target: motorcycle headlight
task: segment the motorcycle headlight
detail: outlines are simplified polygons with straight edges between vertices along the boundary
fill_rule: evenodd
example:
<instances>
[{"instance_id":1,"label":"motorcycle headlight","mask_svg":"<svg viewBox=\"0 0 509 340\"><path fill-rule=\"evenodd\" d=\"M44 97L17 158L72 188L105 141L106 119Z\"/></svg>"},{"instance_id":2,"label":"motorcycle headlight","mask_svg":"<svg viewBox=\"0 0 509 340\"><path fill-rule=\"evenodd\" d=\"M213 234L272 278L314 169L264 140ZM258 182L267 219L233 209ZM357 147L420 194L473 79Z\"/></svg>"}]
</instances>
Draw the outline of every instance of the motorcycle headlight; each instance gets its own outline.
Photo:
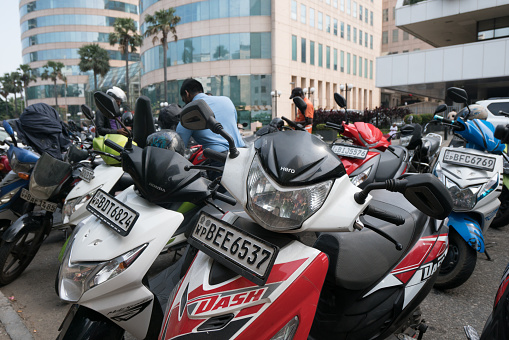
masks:
<instances>
[{"instance_id":1,"label":"motorcycle headlight","mask_svg":"<svg viewBox=\"0 0 509 340\"><path fill-rule=\"evenodd\" d=\"M433 173L445 186L446 182L446 178L442 171L440 163L437 162L435 167L433 171Z\"/></svg>"},{"instance_id":2,"label":"motorcycle headlight","mask_svg":"<svg viewBox=\"0 0 509 340\"><path fill-rule=\"evenodd\" d=\"M479 192L480 186L474 186L465 188L461 188L458 186L450 179L446 178L445 183L448 190L451 195L453 203L453 211L468 211L473 209L477 202L477 193Z\"/></svg>"},{"instance_id":3,"label":"motorcycle headlight","mask_svg":"<svg viewBox=\"0 0 509 340\"><path fill-rule=\"evenodd\" d=\"M17 173L28 173L34 166L34 164L30 163L23 163L18 160L14 152L13 151L11 159L9 160L11 168Z\"/></svg>"},{"instance_id":4,"label":"motorcycle headlight","mask_svg":"<svg viewBox=\"0 0 509 340\"><path fill-rule=\"evenodd\" d=\"M358 186L362 183L367 180L371 171L372 167L371 165L370 167L366 169L357 175L353 177L350 179L352 184L356 185L354 186Z\"/></svg>"},{"instance_id":5,"label":"motorcycle headlight","mask_svg":"<svg viewBox=\"0 0 509 340\"><path fill-rule=\"evenodd\" d=\"M400 145L404 147L408 146L412 138L412 136L403 136L401 137L400 138Z\"/></svg>"},{"instance_id":6,"label":"motorcycle headlight","mask_svg":"<svg viewBox=\"0 0 509 340\"><path fill-rule=\"evenodd\" d=\"M71 263L70 258L72 254L72 248L73 238L69 242L64 259L59 272L59 295L62 300L70 302L77 302L86 291L117 276L128 268L139 256L148 245L144 244L112 260L104 262L80 263Z\"/></svg>"},{"instance_id":7,"label":"motorcycle headlight","mask_svg":"<svg viewBox=\"0 0 509 340\"><path fill-rule=\"evenodd\" d=\"M3 205L9 202L12 198L13 197L20 191L21 187L19 187L5 194L4 196L0 197L0 205Z\"/></svg>"},{"instance_id":8,"label":"motorcycle headlight","mask_svg":"<svg viewBox=\"0 0 509 340\"><path fill-rule=\"evenodd\" d=\"M88 192L88 193L80 197L68 200L64 203L62 210L63 219L63 223L68 223L71 215L77 210L81 208L84 205L88 203L88 202L94 195L103 185L101 183L101 185Z\"/></svg>"},{"instance_id":9,"label":"motorcycle headlight","mask_svg":"<svg viewBox=\"0 0 509 340\"><path fill-rule=\"evenodd\" d=\"M299 324L299 320L298 316L296 316L290 320L283 328L279 330L277 334L272 337L271 340L291 340L293 339Z\"/></svg>"},{"instance_id":10,"label":"motorcycle headlight","mask_svg":"<svg viewBox=\"0 0 509 340\"><path fill-rule=\"evenodd\" d=\"M251 217L257 221L261 226L269 230L276 231L290 230L299 228L305 220L313 214L321 207L327 196L334 181L330 180L319 184L296 188L284 188L272 181L262 168L258 161L257 157L255 157L249 171L247 182L248 200L247 207Z\"/></svg>"}]
</instances>

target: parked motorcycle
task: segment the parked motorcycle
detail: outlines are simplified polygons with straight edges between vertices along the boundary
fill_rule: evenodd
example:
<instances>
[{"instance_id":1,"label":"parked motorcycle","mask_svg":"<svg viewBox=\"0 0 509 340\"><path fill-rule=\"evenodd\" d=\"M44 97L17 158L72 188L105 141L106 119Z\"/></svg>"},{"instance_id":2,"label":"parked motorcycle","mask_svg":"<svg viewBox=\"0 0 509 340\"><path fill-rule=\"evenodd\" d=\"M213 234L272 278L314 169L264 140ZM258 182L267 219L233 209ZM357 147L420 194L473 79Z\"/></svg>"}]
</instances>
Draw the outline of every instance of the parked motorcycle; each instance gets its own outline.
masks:
<instances>
[{"instance_id":1,"label":"parked motorcycle","mask_svg":"<svg viewBox=\"0 0 509 340\"><path fill-rule=\"evenodd\" d=\"M105 144L119 152L123 168L132 178L135 184L115 197L98 188L86 208L93 215L78 224L70 238L57 278L57 292L62 300L75 303L60 328L59 339L120 339L126 330L138 338L155 339L159 333L168 293L166 275L181 273L170 269L153 280L147 279L147 271L164 248L180 248L186 245L186 231L195 221L197 212L207 204L216 207L224 214L217 199L234 205L236 200L215 191L217 182L211 182L202 177L199 170L184 170L193 165L181 155L171 150L150 146L143 148L132 145L130 137L124 148L106 139ZM94 95L98 109L110 119L120 116L114 99L97 91ZM141 96L138 100L150 110L150 100ZM135 117L142 116L136 111ZM164 297L157 298L160 292Z\"/></svg>"},{"instance_id":2,"label":"parked motorcycle","mask_svg":"<svg viewBox=\"0 0 509 340\"><path fill-rule=\"evenodd\" d=\"M435 119L446 125L452 126L455 134L465 140L462 147L442 147L438 160L432 172L445 184L453 199L454 206L453 211L448 218L449 231L449 248L447 256L442 265L435 287L442 289L451 289L459 286L468 280L475 268L477 257L476 252L484 253L490 258L485 248L484 234L490 225L500 205L498 198L502 189L503 164L502 153L504 146L499 139L494 137L495 128L490 122L478 119L468 120L469 116L462 117L458 114L455 120L450 120L437 115ZM448 88L447 95L453 100L468 105L468 96L464 90L457 88Z\"/></svg>"},{"instance_id":3,"label":"parked motorcycle","mask_svg":"<svg viewBox=\"0 0 509 340\"><path fill-rule=\"evenodd\" d=\"M248 149L237 150L231 141L229 156L208 150L208 156L225 163L222 184L244 208L253 221L233 213L227 213L221 220L202 212L187 242L200 250L195 256L192 252L182 270L184 276L171 292L160 339L200 338L293 339L382 339L399 332L409 324L415 324L412 313L430 290L447 248L447 227L439 220L445 218L452 209L451 198L444 186L430 174L408 175L403 179L370 184L362 191L351 183L339 158L317 137L299 130L264 135ZM203 101L193 101L182 110L182 125L189 129L210 129L225 136L210 110ZM293 234L306 231L321 232L313 247L305 245ZM387 189L395 192L373 192L374 189Z\"/></svg>"},{"instance_id":4,"label":"parked motorcycle","mask_svg":"<svg viewBox=\"0 0 509 340\"><path fill-rule=\"evenodd\" d=\"M502 191L499 197L501 203L496 215L493 220L490 226L492 228L499 229L509 224L509 165L508 144L506 143L504 151L502 154L504 158L503 166L504 170ZM499 115L504 115L509 117L509 113L503 111L499 111Z\"/></svg>"}]
</instances>

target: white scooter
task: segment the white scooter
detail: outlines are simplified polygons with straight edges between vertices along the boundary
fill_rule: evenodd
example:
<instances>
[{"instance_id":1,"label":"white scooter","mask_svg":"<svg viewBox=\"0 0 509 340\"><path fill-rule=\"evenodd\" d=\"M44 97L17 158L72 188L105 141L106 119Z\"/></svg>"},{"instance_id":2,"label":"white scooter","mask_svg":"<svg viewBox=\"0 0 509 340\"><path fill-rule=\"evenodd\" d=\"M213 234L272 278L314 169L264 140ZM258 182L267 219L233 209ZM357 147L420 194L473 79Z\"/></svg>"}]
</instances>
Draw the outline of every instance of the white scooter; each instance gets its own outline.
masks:
<instances>
[{"instance_id":1,"label":"white scooter","mask_svg":"<svg viewBox=\"0 0 509 340\"><path fill-rule=\"evenodd\" d=\"M85 209L93 215L78 224L70 238L57 279L57 292L62 300L74 303L61 328L59 339L120 339L126 331L140 339L157 338L162 321L166 298L157 299L157 291L166 292L165 285L169 282L172 286L176 283L166 278L166 272L180 275L180 271L168 270L153 281L147 279L147 272L164 247L185 247L187 226L194 225L197 212L208 203L217 207L217 201L207 201L212 197L234 205L236 201L209 188L210 181L202 177L199 170L185 170L191 163L179 154L170 150L149 146L144 149L130 145L130 139L124 148L108 140L104 143L121 154L122 168L131 175L135 184L114 197L101 188L96 189ZM109 118L118 117L120 113L114 99L98 91L94 96L98 107Z\"/></svg>"}]
</instances>

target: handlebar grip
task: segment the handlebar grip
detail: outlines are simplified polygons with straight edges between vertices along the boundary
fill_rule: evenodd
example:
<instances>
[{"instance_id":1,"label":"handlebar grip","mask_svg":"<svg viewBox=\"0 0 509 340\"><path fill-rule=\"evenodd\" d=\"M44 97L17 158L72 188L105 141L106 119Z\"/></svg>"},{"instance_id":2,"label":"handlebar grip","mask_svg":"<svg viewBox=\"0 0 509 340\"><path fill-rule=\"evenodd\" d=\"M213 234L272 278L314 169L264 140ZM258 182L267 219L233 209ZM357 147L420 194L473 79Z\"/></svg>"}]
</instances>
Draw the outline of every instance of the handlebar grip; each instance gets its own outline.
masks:
<instances>
[{"instance_id":1,"label":"handlebar grip","mask_svg":"<svg viewBox=\"0 0 509 340\"><path fill-rule=\"evenodd\" d=\"M203 153L206 158L218 161L224 163L226 162L227 158L227 154L223 153L207 148L208 149L204 149Z\"/></svg>"},{"instance_id":2,"label":"handlebar grip","mask_svg":"<svg viewBox=\"0 0 509 340\"><path fill-rule=\"evenodd\" d=\"M283 116L280 118L282 119L289 124L288 125L297 130L306 131L303 127L299 125L294 122Z\"/></svg>"},{"instance_id":3,"label":"handlebar grip","mask_svg":"<svg viewBox=\"0 0 509 340\"><path fill-rule=\"evenodd\" d=\"M433 119L441 122L447 124L453 124L454 122L454 120L451 120L438 115L435 115L433 118Z\"/></svg>"},{"instance_id":4,"label":"handlebar grip","mask_svg":"<svg viewBox=\"0 0 509 340\"><path fill-rule=\"evenodd\" d=\"M500 139L504 144L509 143L509 125L500 125L496 126L494 134L495 138Z\"/></svg>"},{"instance_id":5,"label":"handlebar grip","mask_svg":"<svg viewBox=\"0 0 509 340\"><path fill-rule=\"evenodd\" d=\"M400 216L401 215L394 214L390 212L369 206L364 211L365 214L385 221L399 226L405 223L405 219Z\"/></svg>"},{"instance_id":6,"label":"handlebar grip","mask_svg":"<svg viewBox=\"0 0 509 340\"><path fill-rule=\"evenodd\" d=\"M106 139L104 142L105 145L118 152L118 153L122 153L124 150L124 148L118 144L109 139Z\"/></svg>"},{"instance_id":7,"label":"handlebar grip","mask_svg":"<svg viewBox=\"0 0 509 340\"><path fill-rule=\"evenodd\" d=\"M228 204L233 206L236 205L237 201L234 198L218 192L216 192L213 194L213 198L220 200Z\"/></svg>"}]
</instances>

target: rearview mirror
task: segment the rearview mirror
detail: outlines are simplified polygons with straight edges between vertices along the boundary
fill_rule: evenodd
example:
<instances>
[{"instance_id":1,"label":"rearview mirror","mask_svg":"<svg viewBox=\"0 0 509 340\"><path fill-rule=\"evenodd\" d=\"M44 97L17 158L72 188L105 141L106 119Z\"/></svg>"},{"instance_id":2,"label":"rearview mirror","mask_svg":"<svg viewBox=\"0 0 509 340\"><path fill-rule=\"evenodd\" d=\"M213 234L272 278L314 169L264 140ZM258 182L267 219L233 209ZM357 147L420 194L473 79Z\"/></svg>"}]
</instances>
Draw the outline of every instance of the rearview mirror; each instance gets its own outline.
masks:
<instances>
[{"instance_id":1,"label":"rearview mirror","mask_svg":"<svg viewBox=\"0 0 509 340\"><path fill-rule=\"evenodd\" d=\"M114 98L102 92L98 91L94 93L94 98L96 105L98 109L106 118L111 119L115 119L115 117L120 117L121 113L117 104Z\"/></svg>"},{"instance_id":2,"label":"rearview mirror","mask_svg":"<svg viewBox=\"0 0 509 340\"><path fill-rule=\"evenodd\" d=\"M94 121L94 116L91 109L87 105L83 104L81 105L81 109L83 113L88 120Z\"/></svg>"},{"instance_id":3,"label":"rearview mirror","mask_svg":"<svg viewBox=\"0 0 509 340\"><path fill-rule=\"evenodd\" d=\"M9 137L10 135L12 139L14 135L14 132L11 125L9 124L7 120L3 120L3 122L2 124L5 130L9 135Z\"/></svg>"},{"instance_id":4,"label":"rearview mirror","mask_svg":"<svg viewBox=\"0 0 509 340\"><path fill-rule=\"evenodd\" d=\"M294 96L293 101L297 107L302 113L304 115L307 108L307 105L305 101L300 97L295 97Z\"/></svg>"},{"instance_id":5,"label":"rearview mirror","mask_svg":"<svg viewBox=\"0 0 509 340\"><path fill-rule=\"evenodd\" d=\"M206 102L202 99L198 100L195 100L186 105L182 110L180 116L180 120L183 127L192 130L199 130L210 129L214 131L214 129L217 123L214 114Z\"/></svg>"},{"instance_id":6,"label":"rearview mirror","mask_svg":"<svg viewBox=\"0 0 509 340\"><path fill-rule=\"evenodd\" d=\"M436 109L434 113L436 114L439 113L446 111L448 107L447 106L446 104L440 104Z\"/></svg>"},{"instance_id":7,"label":"rearview mirror","mask_svg":"<svg viewBox=\"0 0 509 340\"><path fill-rule=\"evenodd\" d=\"M346 100L342 95L338 93L334 93L334 99L335 101L341 108L345 108L347 104L346 101Z\"/></svg>"},{"instance_id":8,"label":"rearview mirror","mask_svg":"<svg viewBox=\"0 0 509 340\"><path fill-rule=\"evenodd\" d=\"M455 87L452 87L447 89L447 96L455 102L460 103L468 104L468 96L467 92L463 89Z\"/></svg>"},{"instance_id":9,"label":"rearview mirror","mask_svg":"<svg viewBox=\"0 0 509 340\"><path fill-rule=\"evenodd\" d=\"M431 174L416 174L403 177L407 182L406 186L402 193L409 202L422 212L431 217L437 219L444 219L451 213L453 206L452 199L449 192L440 180Z\"/></svg>"}]
</instances>

